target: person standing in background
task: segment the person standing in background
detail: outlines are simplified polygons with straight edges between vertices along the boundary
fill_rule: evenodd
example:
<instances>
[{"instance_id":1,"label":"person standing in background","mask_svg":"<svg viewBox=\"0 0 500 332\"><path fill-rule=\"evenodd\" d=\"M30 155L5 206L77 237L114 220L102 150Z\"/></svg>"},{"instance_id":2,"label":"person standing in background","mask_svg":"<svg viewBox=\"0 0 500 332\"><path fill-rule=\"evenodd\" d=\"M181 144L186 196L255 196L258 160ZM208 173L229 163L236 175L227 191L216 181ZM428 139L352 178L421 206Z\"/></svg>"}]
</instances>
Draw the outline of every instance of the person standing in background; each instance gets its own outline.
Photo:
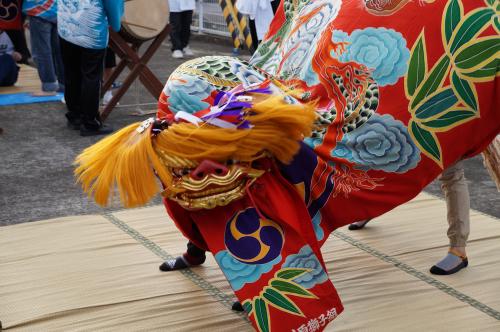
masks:
<instances>
[{"instance_id":1,"label":"person standing in background","mask_svg":"<svg viewBox=\"0 0 500 332\"><path fill-rule=\"evenodd\" d=\"M60 39L65 78L65 98L68 111L66 115L69 127L80 130L80 136L102 135L110 133L114 129L102 123L99 111L100 91L104 65L104 59L109 36L108 25L114 30L119 32L121 25L121 20L124 10L124 0L58 0L58 30Z\"/></svg>"},{"instance_id":2,"label":"person standing in background","mask_svg":"<svg viewBox=\"0 0 500 332\"><path fill-rule=\"evenodd\" d=\"M260 42L265 37L275 13L279 7L280 1L278 0L236 0L236 7L241 14L247 15L252 38L253 49L256 50Z\"/></svg>"},{"instance_id":3,"label":"person standing in background","mask_svg":"<svg viewBox=\"0 0 500 332\"><path fill-rule=\"evenodd\" d=\"M42 83L41 89L42 93L35 93L39 95L53 94L56 92L64 92L64 76L57 27L57 0L23 0L23 12L29 19L29 26L33 59L37 67L39 77Z\"/></svg>"},{"instance_id":4,"label":"person standing in background","mask_svg":"<svg viewBox=\"0 0 500 332\"><path fill-rule=\"evenodd\" d=\"M171 31L170 36L172 44L172 57L177 59L185 57L183 55L192 56L194 55L189 46L190 35L191 33L190 27L192 23L193 12L195 9L195 0L168 0L169 2Z\"/></svg>"},{"instance_id":5,"label":"person standing in background","mask_svg":"<svg viewBox=\"0 0 500 332\"><path fill-rule=\"evenodd\" d=\"M110 78L116 65L116 55L112 48L108 46L105 53L104 65L103 80L103 85ZM118 88L122 85L118 82L113 82L111 86L104 94L102 100L102 105L106 105L110 102L113 97L113 90Z\"/></svg>"}]
</instances>

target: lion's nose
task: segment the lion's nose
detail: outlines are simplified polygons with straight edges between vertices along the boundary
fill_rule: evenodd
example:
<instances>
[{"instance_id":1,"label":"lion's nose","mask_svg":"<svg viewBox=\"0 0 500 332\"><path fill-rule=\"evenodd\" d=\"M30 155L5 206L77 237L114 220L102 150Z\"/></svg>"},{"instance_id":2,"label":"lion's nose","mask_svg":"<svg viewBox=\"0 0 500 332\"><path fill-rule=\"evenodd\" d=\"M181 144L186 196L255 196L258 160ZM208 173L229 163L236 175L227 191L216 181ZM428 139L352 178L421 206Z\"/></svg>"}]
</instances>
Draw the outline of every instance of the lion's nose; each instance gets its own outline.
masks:
<instances>
[{"instance_id":1,"label":"lion's nose","mask_svg":"<svg viewBox=\"0 0 500 332\"><path fill-rule=\"evenodd\" d=\"M210 175L225 176L229 171L226 166L210 160L204 160L190 173L190 177L196 180L203 180L206 176Z\"/></svg>"}]
</instances>

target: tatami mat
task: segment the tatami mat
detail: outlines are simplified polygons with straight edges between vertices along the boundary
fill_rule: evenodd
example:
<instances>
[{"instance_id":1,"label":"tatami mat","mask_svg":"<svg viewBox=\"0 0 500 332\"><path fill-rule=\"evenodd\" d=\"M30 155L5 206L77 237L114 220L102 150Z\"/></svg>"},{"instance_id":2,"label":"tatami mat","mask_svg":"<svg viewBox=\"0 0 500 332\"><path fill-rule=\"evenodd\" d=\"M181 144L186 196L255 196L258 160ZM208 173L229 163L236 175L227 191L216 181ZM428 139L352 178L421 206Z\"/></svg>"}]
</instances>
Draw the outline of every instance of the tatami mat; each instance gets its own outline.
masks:
<instances>
[{"instance_id":1,"label":"tatami mat","mask_svg":"<svg viewBox=\"0 0 500 332\"><path fill-rule=\"evenodd\" d=\"M163 259L183 253L186 242L169 219L162 205L98 216L77 216L0 228L0 318L6 331L252 331L251 326L243 316L230 311L228 307L234 298L228 284L211 256L203 266L180 272L162 273L157 269ZM422 193L416 199L370 223L366 229L354 233L342 228L326 242L323 251L330 275L343 300L346 310L327 330L333 331L492 331L500 329L500 220L473 212L471 240L468 250L471 266L454 276L436 277L427 272L430 266L445 254L447 240L444 202Z\"/></svg>"}]
</instances>

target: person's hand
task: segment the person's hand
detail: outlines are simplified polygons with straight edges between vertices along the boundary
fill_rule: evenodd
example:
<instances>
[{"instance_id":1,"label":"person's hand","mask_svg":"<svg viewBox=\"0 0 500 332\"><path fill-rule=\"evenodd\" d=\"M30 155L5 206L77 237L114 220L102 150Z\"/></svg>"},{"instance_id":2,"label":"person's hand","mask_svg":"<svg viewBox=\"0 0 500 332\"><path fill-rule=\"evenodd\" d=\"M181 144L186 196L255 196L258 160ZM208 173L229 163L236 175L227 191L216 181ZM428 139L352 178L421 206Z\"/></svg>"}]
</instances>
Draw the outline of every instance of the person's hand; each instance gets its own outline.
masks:
<instances>
[{"instance_id":1,"label":"person's hand","mask_svg":"<svg viewBox=\"0 0 500 332\"><path fill-rule=\"evenodd\" d=\"M13 52L12 55L13 59L17 62L21 61L22 59L22 55L18 52Z\"/></svg>"}]
</instances>

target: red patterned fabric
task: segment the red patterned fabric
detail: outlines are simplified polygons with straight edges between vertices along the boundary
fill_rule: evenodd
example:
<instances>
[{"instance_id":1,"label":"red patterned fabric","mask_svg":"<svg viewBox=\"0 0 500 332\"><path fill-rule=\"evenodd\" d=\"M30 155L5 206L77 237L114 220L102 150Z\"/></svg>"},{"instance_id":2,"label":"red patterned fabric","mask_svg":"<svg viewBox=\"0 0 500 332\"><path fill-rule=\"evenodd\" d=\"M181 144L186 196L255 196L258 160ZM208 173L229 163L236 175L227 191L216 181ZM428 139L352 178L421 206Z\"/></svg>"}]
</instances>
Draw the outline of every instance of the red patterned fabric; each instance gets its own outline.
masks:
<instances>
[{"instance_id":1,"label":"red patterned fabric","mask_svg":"<svg viewBox=\"0 0 500 332\"><path fill-rule=\"evenodd\" d=\"M232 82L246 84L272 77L274 82L294 88L294 97L303 102L317 101L318 129L306 139L290 165L276 165L268 161L271 170L253 184L245 197L226 206L208 210L186 211L174 202L166 201L167 209L183 233L198 245L212 252L258 331L320 331L343 310L335 290L326 273L319 248L334 229L354 221L376 217L413 198L447 167L484 149L500 131L499 88L498 80L500 45L498 16L495 0L429 0L417 1L323 0L309 1L283 0L269 33L248 65L229 57L208 57L193 61L172 74L159 101L159 118L178 112L194 114L211 106L214 91L230 89ZM192 232L195 223L200 233Z\"/></svg>"},{"instance_id":2,"label":"red patterned fabric","mask_svg":"<svg viewBox=\"0 0 500 332\"><path fill-rule=\"evenodd\" d=\"M22 28L21 17L22 8L20 0L0 0L0 29L5 30L15 29L16 30Z\"/></svg>"}]
</instances>

